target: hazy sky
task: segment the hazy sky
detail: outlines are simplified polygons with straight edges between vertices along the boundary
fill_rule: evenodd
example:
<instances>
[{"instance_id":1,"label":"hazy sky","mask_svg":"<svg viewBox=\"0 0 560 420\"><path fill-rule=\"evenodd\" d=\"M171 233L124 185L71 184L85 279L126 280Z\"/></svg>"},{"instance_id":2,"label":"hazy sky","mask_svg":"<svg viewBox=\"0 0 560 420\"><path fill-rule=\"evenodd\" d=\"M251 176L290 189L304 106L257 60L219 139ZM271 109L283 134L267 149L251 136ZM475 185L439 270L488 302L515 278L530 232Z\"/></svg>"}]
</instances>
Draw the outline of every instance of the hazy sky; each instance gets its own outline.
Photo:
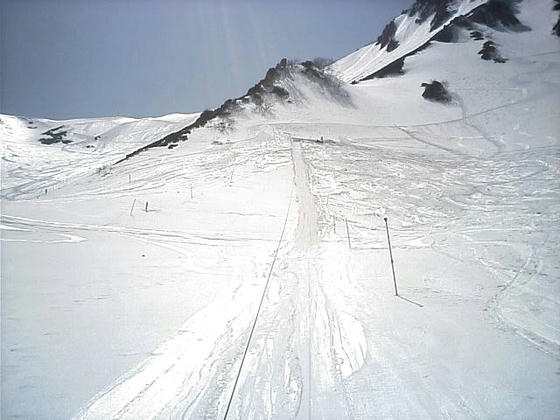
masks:
<instances>
[{"instance_id":1,"label":"hazy sky","mask_svg":"<svg viewBox=\"0 0 560 420\"><path fill-rule=\"evenodd\" d=\"M411 0L152 0L0 0L1 13L0 30L0 112L37 117L60 118L119 115L138 116L158 115L175 112L193 112L218 106L227 98L240 96L265 75L266 70L283 58L340 57L376 39L386 23L410 4Z\"/></svg>"}]
</instances>

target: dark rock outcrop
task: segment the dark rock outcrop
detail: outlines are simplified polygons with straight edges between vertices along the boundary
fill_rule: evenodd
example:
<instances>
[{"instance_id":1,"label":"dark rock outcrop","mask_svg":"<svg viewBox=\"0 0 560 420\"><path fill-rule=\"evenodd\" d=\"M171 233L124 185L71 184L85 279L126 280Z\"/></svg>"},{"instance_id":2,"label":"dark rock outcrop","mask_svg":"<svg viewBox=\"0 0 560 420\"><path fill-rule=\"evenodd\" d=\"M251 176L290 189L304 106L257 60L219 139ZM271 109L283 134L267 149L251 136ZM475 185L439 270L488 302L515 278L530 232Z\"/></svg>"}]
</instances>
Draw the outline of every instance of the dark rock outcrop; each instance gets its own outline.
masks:
<instances>
[{"instance_id":1,"label":"dark rock outcrop","mask_svg":"<svg viewBox=\"0 0 560 420\"><path fill-rule=\"evenodd\" d=\"M387 48L387 52L390 52L398 48L399 44L399 42L393 39L388 43Z\"/></svg>"},{"instance_id":2,"label":"dark rock outcrop","mask_svg":"<svg viewBox=\"0 0 560 420\"><path fill-rule=\"evenodd\" d=\"M507 60L499 54L498 50L494 42L489 40L484 43L482 49L478 52L483 60L487 60L488 61L492 60L497 63L505 63Z\"/></svg>"},{"instance_id":3,"label":"dark rock outcrop","mask_svg":"<svg viewBox=\"0 0 560 420\"><path fill-rule=\"evenodd\" d=\"M398 46L398 42L394 40L394 36L396 32L396 25L394 21L394 20L387 24L383 30L381 35L378 37L377 42L380 46L380 50L387 46L392 42L397 42Z\"/></svg>"},{"instance_id":4,"label":"dark rock outcrop","mask_svg":"<svg viewBox=\"0 0 560 420\"><path fill-rule=\"evenodd\" d=\"M379 70L375 72L360 80L360 81L369 80L376 78L382 78L390 76L400 75L404 74L403 68L405 60L405 56L401 58L396 60ZM359 83L355 82L354 84Z\"/></svg>"},{"instance_id":5,"label":"dark rock outcrop","mask_svg":"<svg viewBox=\"0 0 560 420\"><path fill-rule=\"evenodd\" d=\"M518 6L519 0L489 0L488 2L478 7L466 16L471 22L481 24L497 30L501 30L505 29L519 31L527 31L531 29L527 26L522 24L516 16L518 13Z\"/></svg>"},{"instance_id":6,"label":"dark rock outcrop","mask_svg":"<svg viewBox=\"0 0 560 420\"><path fill-rule=\"evenodd\" d=\"M431 38L432 41L436 41L440 42L449 43L457 42L459 35L459 31L460 29L456 26L458 25L448 24L441 30Z\"/></svg>"},{"instance_id":7,"label":"dark rock outcrop","mask_svg":"<svg viewBox=\"0 0 560 420\"><path fill-rule=\"evenodd\" d=\"M421 86L425 88L425 89L422 95L425 99L437 102L445 103L449 103L451 100L451 96L448 91L444 83L434 80L430 83L422 83Z\"/></svg>"},{"instance_id":8,"label":"dark rock outcrop","mask_svg":"<svg viewBox=\"0 0 560 420\"><path fill-rule=\"evenodd\" d=\"M67 138L67 130L63 130L64 124L55 128L46 131L41 134L46 137L42 137L38 140L43 144L49 145L62 142L64 144L68 144L73 142Z\"/></svg>"},{"instance_id":9,"label":"dark rock outcrop","mask_svg":"<svg viewBox=\"0 0 560 420\"><path fill-rule=\"evenodd\" d=\"M475 40L480 41L480 40L484 40L484 36L481 32L477 30L474 30L470 32L470 37Z\"/></svg>"},{"instance_id":10,"label":"dark rock outcrop","mask_svg":"<svg viewBox=\"0 0 560 420\"><path fill-rule=\"evenodd\" d=\"M279 86L273 86L271 92L273 94L279 97L284 99L289 97L289 92L285 89Z\"/></svg>"},{"instance_id":11,"label":"dark rock outcrop","mask_svg":"<svg viewBox=\"0 0 560 420\"><path fill-rule=\"evenodd\" d=\"M407 12L409 17L418 16L415 23L421 24L425 22L431 16L430 27L431 31L435 30L451 16L451 12L449 10L449 6L452 0L417 0Z\"/></svg>"},{"instance_id":12,"label":"dark rock outcrop","mask_svg":"<svg viewBox=\"0 0 560 420\"><path fill-rule=\"evenodd\" d=\"M560 13L558 19L556 23L553 27L553 29L552 33L555 35L560 37ZM553 10L556 11L560 11L560 0L555 0L555 5L553 6Z\"/></svg>"}]
</instances>

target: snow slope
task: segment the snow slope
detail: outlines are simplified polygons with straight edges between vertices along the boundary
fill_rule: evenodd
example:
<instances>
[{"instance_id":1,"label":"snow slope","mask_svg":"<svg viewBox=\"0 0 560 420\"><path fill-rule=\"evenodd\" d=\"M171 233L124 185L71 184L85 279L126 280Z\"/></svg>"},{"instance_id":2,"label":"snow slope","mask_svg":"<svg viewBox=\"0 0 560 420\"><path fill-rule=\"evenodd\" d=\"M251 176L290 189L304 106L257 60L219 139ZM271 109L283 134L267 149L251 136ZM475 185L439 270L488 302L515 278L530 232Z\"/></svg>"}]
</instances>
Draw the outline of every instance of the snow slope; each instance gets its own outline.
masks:
<instances>
[{"instance_id":1,"label":"snow slope","mask_svg":"<svg viewBox=\"0 0 560 420\"><path fill-rule=\"evenodd\" d=\"M446 4L450 14L433 28L431 14L428 19L421 19L419 11L412 14L406 11L394 19L395 30L392 39L399 44L393 51L388 45L377 42L369 44L338 60L329 66L328 70L346 82L350 82L360 80L381 69L397 59L406 55L421 47L442 29L448 23L457 17L465 15L480 5L485 4L489 0L455 0L438 2ZM418 1L418 7L422 8L423 4L431 4L427 1Z\"/></svg>"},{"instance_id":2,"label":"snow slope","mask_svg":"<svg viewBox=\"0 0 560 420\"><path fill-rule=\"evenodd\" d=\"M560 408L559 267L557 253L560 236L560 164L559 153L560 44L550 31L557 16L552 13L553 1L523 1L517 18L532 31L514 31L479 26L485 40L472 40L467 30L453 43L436 42L405 60L404 75L338 85L313 76L302 66L292 67L273 82L290 93L287 100L263 95L265 106L240 100L240 108L210 120L172 147L152 147L100 172L93 170L74 176L37 198L44 186L2 189L2 416L65 418L308 418L556 418ZM21 174L33 170L27 146L74 158L64 147L32 143L15 131L6 138L20 149ZM423 99L421 82L446 81L453 102L444 104ZM383 217L388 216L400 297L395 298ZM478 52L490 38L508 62L482 61ZM162 122L140 120L151 133L161 128ZM68 174L66 166L55 163L51 174ZM18 183L12 172L3 172L3 182ZM157 140L150 134L139 147Z\"/></svg>"},{"instance_id":3,"label":"snow slope","mask_svg":"<svg viewBox=\"0 0 560 420\"><path fill-rule=\"evenodd\" d=\"M110 165L128 153L146 144L152 139L159 138L184 126L195 120L200 114L172 114L166 116L141 119L125 117L112 117L97 119L81 119L56 121L43 119L33 119L4 115L0 116L0 130L2 157L2 196L8 198L34 197L50 187L54 187L68 179L84 175L96 170L102 170L105 165ZM46 133L54 129L65 133L63 140L46 145L40 140L51 138Z\"/></svg>"}]
</instances>

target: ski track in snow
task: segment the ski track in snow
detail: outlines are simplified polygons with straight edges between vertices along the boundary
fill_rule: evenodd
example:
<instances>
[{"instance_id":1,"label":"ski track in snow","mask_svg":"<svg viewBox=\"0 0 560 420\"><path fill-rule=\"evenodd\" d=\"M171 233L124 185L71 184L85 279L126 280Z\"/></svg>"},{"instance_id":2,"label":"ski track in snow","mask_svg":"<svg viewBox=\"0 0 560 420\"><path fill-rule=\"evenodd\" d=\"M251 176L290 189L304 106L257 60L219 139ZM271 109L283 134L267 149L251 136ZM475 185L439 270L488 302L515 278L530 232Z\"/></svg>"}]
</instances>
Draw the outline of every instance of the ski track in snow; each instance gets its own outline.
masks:
<instances>
[{"instance_id":1,"label":"ski track in snow","mask_svg":"<svg viewBox=\"0 0 560 420\"><path fill-rule=\"evenodd\" d=\"M364 198L390 182L386 180L388 173L398 182L401 165L406 164L409 171L429 169L424 155L402 153L397 156L383 149L357 147L354 143L330 147L292 140L291 152L297 201L297 218L289 216L290 239L282 245L264 304L232 404L230 417L280 416L301 418L324 417L335 412L346 418L362 418L360 409L355 406L355 383L347 379L361 369L370 354L363 326L347 309L358 292L348 271L352 264L351 256L341 251L344 247L342 220L346 217L350 220L355 250L386 250L376 217L384 214L384 208L396 208L395 204L371 201ZM80 417L85 418L132 418L149 413L156 417L222 417L240 359L257 299L256 294L248 300L241 283L235 283L236 291L224 291L222 299L233 296L234 301L226 306L237 308L220 319L224 329L215 324L210 335L204 329L203 348L192 347L194 337L183 333L155 352L155 356L94 401ZM532 156L538 151L525 151L530 165L538 165L535 170L518 160L505 163L503 154L498 158L487 157L482 170L479 158L453 154L433 159L434 170L444 174L442 179L417 175L418 184L393 186L393 192L409 194L410 207L398 217L400 224L395 226L397 249L429 249L465 264L464 256L454 256L451 243L437 239L444 231L447 238L464 237L475 246L501 245L501 241L475 239L493 231L494 220L473 229L467 221L451 217L458 207L476 208L470 197L474 196L481 211L490 216L507 217L508 202L521 198L514 189L529 182L555 178L556 165L533 160ZM502 314L500 305L509 287L515 287L516 276L509 286L488 302L496 319L543 351L557 357L558 350L550 339L536 340L522 327L517 327ZM460 185L470 186L462 193L448 196L450 205L434 212L435 206L414 201L417 188L429 188L423 197L441 195L446 185ZM198 324L225 305L221 299L183 327L183 331L200 331ZM455 407L456 396L449 394L449 413L463 410L474 417L477 410L465 403ZM492 273L508 271L486 254L477 258ZM191 240L183 233L129 230L127 234L179 236L183 242ZM375 175L360 165L373 163L384 166ZM418 400L410 399L410 413L423 412ZM466 179L465 174L486 187L496 189L489 194ZM352 195L341 194L347 184L355 185ZM338 221L338 235L331 231L333 215ZM428 241L421 225L430 226ZM541 229L533 224L530 228L536 235ZM464 161L454 174L458 158ZM446 225L437 224L443 218L447 220ZM382 174L386 179L381 184L378 178ZM175 397L159 399L162 394ZM526 230L522 227L511 234ZM480 178L491 174L491 179ZM263 390L256 395L254 389Z\"/></svg>"},{"instance_id":2,"label":"ski track in snow","mask_svg":"<svg viewBox=\"0 0 560 420\"><path fill-rule=\"evenodd\" d=\"M429 415L438 405L453 418L453 413L478 418L482 410L452 388L446 390L413 372L403 378L399 372L409 356L407 348L386 338L373 345L363 321L367 310L359 296L364 293L356 280L355 267L361 266L354 253L382 253L381 264L385 263L386 246L380 219L390 208L395 251L428 250L460 264L472 264L473 258L490 276L506 279L515 269L516 273L507 286L488 298L487 310L501 327L526 339L528 344L552 356L558 358L558 343L549 326L539 333L519 322L519 314L503 310L521 302L515 292L529 280L520 281L536 257L533 250L526 254L522 245L524 234L558 236L553 214L543 214L538 222L531 222L536 213L531 201L553 199L558 178L557 157L538 148L512 153L492 153L483 158L456 153L421 154L417 149L391 150L382 142L360 142L354 139L325 146L288 133L301 125L285 123L270 134L260 135L253 145L245 143L230 146L215 153L207 153L202 162L192 165L185 160L201 158L200 154L153 163L146 157L147 170L132 174L135 189L128 185L126 165L108 176L118 183L91 193L89 182L78 184L70 195L57 194L41 199L45 205L88 200L95 196L116 200L163 188L169 192L179 187L159 179L184 179L200 188L231 183L231 167L235 168L234 182L242 184L245 177L259 171L263 159L271 163L268 171L274 171L291 162L296 193L294 209L288 216L287 238L283 241L231 407L230 418L278 417L283 418L327 418L333 413L345 418L364 418L375 409L379 397L363 395L363 390L410 386L441 394L438 398L423 402L417 394L408 394L400 413ZM91 400L77 418L219 418L224 414L262 288L258 287L271 261L247 258L236 263L229 286L220 292L214 302L189 319L176 335L152 353L148 359ZM33 234L88 236L88 232L104 232L144 241L189 256L189 245L216 247L228 242L241 245L254 242L273 245L278 237L226 231L212 232L127 226L117 221L130 219L128 206L113 222L98 224L48 220L2 214L3 240L33 240ZM414 300L439 296L458 302L480 300L481 296L468 297L441 284L428 284L403 290ZM526 261L520 269L494 251L506 247ZM473 254L456 253L453 245L468 242L473 248ZM348 251L344 220L348 218L353 252ZM510 238L497 240L492 233L505 230ZM382 366L381 377L370 371L375 366ZM382 356L374 346L380 346L392 356ZM214 167L193 177L205 164ZM388 407L382 406L379 412L391 415ZM522 192L528 188L535 190L533 195ZM370 128L372 139L378 128ZM20 239L6 235L23 235Z\"/></svg>"},{"instance_id":3,"label":"ski track in snow","mask_svg":"<svg viewBox=\"0 0 560 420\"><path fill-rule=\"evenodd\" d=\"M560 388L559 267L557 252L560 236L560 159L557 130L558 54L552 41L533 54L511 54L506 64L480 62L477 43L436 44L406 60L406 75L349 86L357 107L342 108L311 94L304 108L276 107L271 115L240 119L232 132L203 127L172 149L154 148L116 165L109 165L122 155L182 127L194 117L167 116L146 121L123 119L66 122L77 139L73 144L50 148L36 145L38 133L56 123L38 119L32 129L23 119L0 126L10 139L2 144L3 205L0 228L2 252L46 251L66 264L65 250L79 256L78 264L90 261L91 245L120 240L143 257L150 252L158 256L145 266L126 256L142 269L155 268L170 284L189 280L212 296L184 319L130 366L103 376L101 384L74 402L79 419L223 418L229 405L228 418L554 418L560 407L553 393ZM21 314L14 303L5 323L17 339L4 353L10 361L5 383L17 390L29 387L28 378L37 378L38 390L54 400L38 372L36 343L20 332ZM13 277L23 281L10 283L8 292L27 304L52 295L33 295L42 276L26 275L27 261L19 261ZM421 100L418 84L431 78L447 79L455 101L446 106ZM375 62L371 44L342 62L350 78L365 73ZM103 286L104 298L130 294L137 284L124 289L118 280L129 267L118 266ZM383 216L389 218L400 298L394 297ZM530 45L531 33L490 32L504 52L514 51L514 35ZM471 66L442 69L442 56ZM424 24L407 45L416 46L428 33ZM524 19L542 10L524 7ZM83 293L63 310L92 296ZM28 408L12 402L14 415ZM100 129L108 139L91 140ZM111 306L91 306L101 313ZM96 360L105 370L115 367Z\"/></svg>"},{"instance_id":4,"label":"ski track in snow","mask_svg":"<svg viewBox=\"0 0 560 420\"><path fill-rule=\"evenodd\" d=\"M332 409L352 417L351 400L347 394L345 380L364 363L367 347L361 324L347 312L341 290L351 291L350 277L344 269L345 264L327 271L326 257L337 259L331 252L320 249L319 217L315 200L310 188L310 178L300 144L292 141L292 158L297 201L297 220L288 214L292 239L287 240L282 246L265 300L262 313L256 325L255 337L249 348L245 367L241 372L240 385L233 399L231 417L261 414L311 418L315 405ZM200 416L221 417L238 365L256 295L248 302L246 287L236 281L234 291L227 289L216 302L185 324L180 335L166 343L135 371L119 380L115 386L97 396L79 418L135 418L142 416L190 418ZM233 298L233 302L226 305L230 309L218 319L224 328L213 323L212 334L208 334L209 325L201 320L212 319L212 315L224 308L224 300ZM254 394L249 391L258 387L270 391ZM244 275L254 275L243 268ZM245 395L254 395L250 401ZM168 396L162 400L158 395Z\"/></svg>"}]
</instances>

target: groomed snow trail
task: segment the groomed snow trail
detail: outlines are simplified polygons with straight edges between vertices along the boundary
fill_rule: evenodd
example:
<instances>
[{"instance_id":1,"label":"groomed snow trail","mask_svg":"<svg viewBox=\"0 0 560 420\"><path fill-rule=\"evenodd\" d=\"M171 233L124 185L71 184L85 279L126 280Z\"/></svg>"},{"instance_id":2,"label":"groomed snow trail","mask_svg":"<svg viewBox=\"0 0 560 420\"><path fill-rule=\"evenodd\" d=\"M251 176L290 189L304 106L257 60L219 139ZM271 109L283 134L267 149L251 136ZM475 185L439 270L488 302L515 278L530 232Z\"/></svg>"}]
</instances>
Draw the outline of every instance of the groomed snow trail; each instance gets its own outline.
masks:
<instances>
[{"instance_id":1,"label":"groomed snow trail","mask_svg":"<svg viewBox=\"0 0 560 420\"><path fill-rule=\"evenodd\" d=\"M51 418L141 419L222 419L232 395L228 418L369 419L418 419L557 418L560 411L560 300L558 248L560 241L559 55L550 0L520 1L518 18L532 31L483 30L509 60L500 64L479 59L482 41L465 36L456 43L437 42L405 60L405 74L343 86L350 96L341 101L299 75L280 81L295 101L278 101L267 115L251 108L196 130L174 148L154 148L113 166L98 167L185 124L185 117L122 121L65 122L83 142L61 147L36 143L43 129L17 117L2 118L0 129L9 139L4 150L1 227L2 275L2 417ZM424 100L420 85L430 80L446 81L455 101L445 105ZM372 45L342 62L352 77L376 64L361 53L381 51ZM388 216L400 298L394 296L383 217ZM133 201L149 204L149 212L130 208ZM96 132L118 135L95 141ZM345 221L352 246L349 250Z\"/></svg>"},{"instance_id":2,"label":"groomed snow trail","mask_svg":"<svg viewBox=\"0 0 560 420\"><path fill-rule=\"evenodd\" d=\"M554 319L549 317L558 303L544 299L541 280L555 275L552 250L547 244L556 241L555 212L558 159L543 149L494 154L485 159L423 149L414 141L396 150L377 128L361 128L362 137L322 145L313 140L293 140L300 125L283 124L282 129L294 135L264 128L251 140L185 156L161 150L114 169L102 184L88 180L37 202L37 208L23 210L13 203L1 223L11 229L1 242L16 246L12 239L32 240L60 234L85 237L84 247L98 235L118 236L160 248L182 257L180 278L193 277L202 288L208 273L218 272L225 280L214 297L187 320L178 332L98 395L79 413L78 418L223 418L273 259L277 257L227 418L370 418L374 412L381 418L511 416L521 395L525 396L523 414L540 409L551 413L555 406L545 395L557 385ZM382 221L389 208L400 292L408 300L394 299ZM133 195L148 194L153 211L129 214ZM525 304L528 295L530 302L545 301L552 311L537 313ZM347 245L343 219L348 219L353 250ZM115 204L101 219L97 216L113 199ZM511 363L540 369L511 370ZM355 128L340 124L341 137ZM176 268L178 263L164 255L161 260ZM195 199L190 200L189 187L195 183ZM493 392L501 396L488 402L486 395ZM288 221L283 239L280 234L284 219ZM549 211L541 209L543 201L552 204ZM135 186L131 189L127 178L130 172ZM59 202L64 212L52 210ZM527 234L535 238L527 245Z\"/></svg>"},{"instance_id":3,"label":"groomed snow trail","mask_svg":"<svg viewBox=\"0 0 560 420\"><path fill-rule=\"evenodd\" d=\"M239 377L227 418L253 418L262 416L279 418L318 418L338 413L345 418L353 418L352 403L347 391L345 379L365 363L366 345L362 325L348 314L344 297L352 287L348 270L349 255L341 257L338 251L321 246L321 222L315 197L311 191L309 170L299 141L291 141L292 169L297 211L286 214L287 232L285 241L280 238L279 247L261 308L257 308L259 297L254 287L248 287L259 275L243 266L232 276L232 282L213 303L187 322L178 336L168 341L135 370L121 379L109 389L95 397L92 402L78 417L83 419L156 417L163 418L223 417L238 373ZM244 351L255 315L259 310L252 339L244 356ZM244 357L243 369L239 369Z\"/></svg>"},{"instance_id":4,"label":"groomed snow trail","mask_svg":"<svg viewBox=\"0 0 560 420\"><path fill-rule=\"evenodd\" d=\"M35 209L11 204L1 223L9 228L1 243L14 246L53 235L73 235L87 238L75 246L87 246L97 235L122 238L159 248L186 259L178 265L165 254L156 259L157 272L170 273L162 264L174 267L179 279L194 278L193 288L204 287L209 274L225 277L214 297L187 320L178 332L98 395L79 413L78 418L223 418L253 324L255 328L227 418L372 418L452 417L457 418L515 417L516 402L523 398L522 415L539 410L552 413L557 406L545 393L558 385L555 313L558 303L544 295L545 285L555 297L555 264L552 243L558 242L557 215L558 156L539 148L490 155L483 159L424 148L415 141L401 140L397 149L391 137L398 129L363 128L352 138L354 126L339 124L340 141L322 144L298 134L302 124L283 123L282 130L259 127L252 140L182 155L162 149L115 168L102 181L89 179L36 202ZM382 220L384 213L390 215L399 288L405 299L394 299ZM129 214L132 198L146 193L154 210ZM353 250L347 244L343 221L348 218ZM253 323L263 291L265 295L257 323ZM268 290L263 288L276 254ZM545 301L547 312L531 310ZM191 200L189 188L195 184L195 198ZM103 298L113 295L111 283ZM287 223L284 238L280 234L285 219ZM136 258L123 271L139 264ZM511 369L512 364L529 368Z\"/></svg>"},{"instance_id":5,"label":"groomed snow trail","mask_svg":"<svg viewBox=\"0 0 560 420\"><path fill-rule=\"evenodd\" d=\"M298 221L295 242L297 248L302 249L310 249L319 242L319 217L314 197L311 191L310 182L308 169L304 159L300 142L292 140L292 156L294 176L294 182L296 187L298 203Z\"/></svg>"},{"instance_id":6,"label":"groomed snow trail","mask_svg":"<svg viewBox=\"0 0 560 420\"><path fill-rule=\"evenodd\" d=\"M250 354L249 369L243 374L244 380L240 388L232 418L300 418L304 419L329 417L352 418L352 404L346 389L345 378L360 368L364 361L366 349L362 326L346 312L345 303L341 300L340 289L350 289L346 258L338 259L321 246L321 223L315 196L312 192L309 171L300 142L292 140L292 158L298 210L297 224L290 247L277 263L279 269L271 286L267 302L259 322L259 335Z\"/></svg>"}]
</instances>

